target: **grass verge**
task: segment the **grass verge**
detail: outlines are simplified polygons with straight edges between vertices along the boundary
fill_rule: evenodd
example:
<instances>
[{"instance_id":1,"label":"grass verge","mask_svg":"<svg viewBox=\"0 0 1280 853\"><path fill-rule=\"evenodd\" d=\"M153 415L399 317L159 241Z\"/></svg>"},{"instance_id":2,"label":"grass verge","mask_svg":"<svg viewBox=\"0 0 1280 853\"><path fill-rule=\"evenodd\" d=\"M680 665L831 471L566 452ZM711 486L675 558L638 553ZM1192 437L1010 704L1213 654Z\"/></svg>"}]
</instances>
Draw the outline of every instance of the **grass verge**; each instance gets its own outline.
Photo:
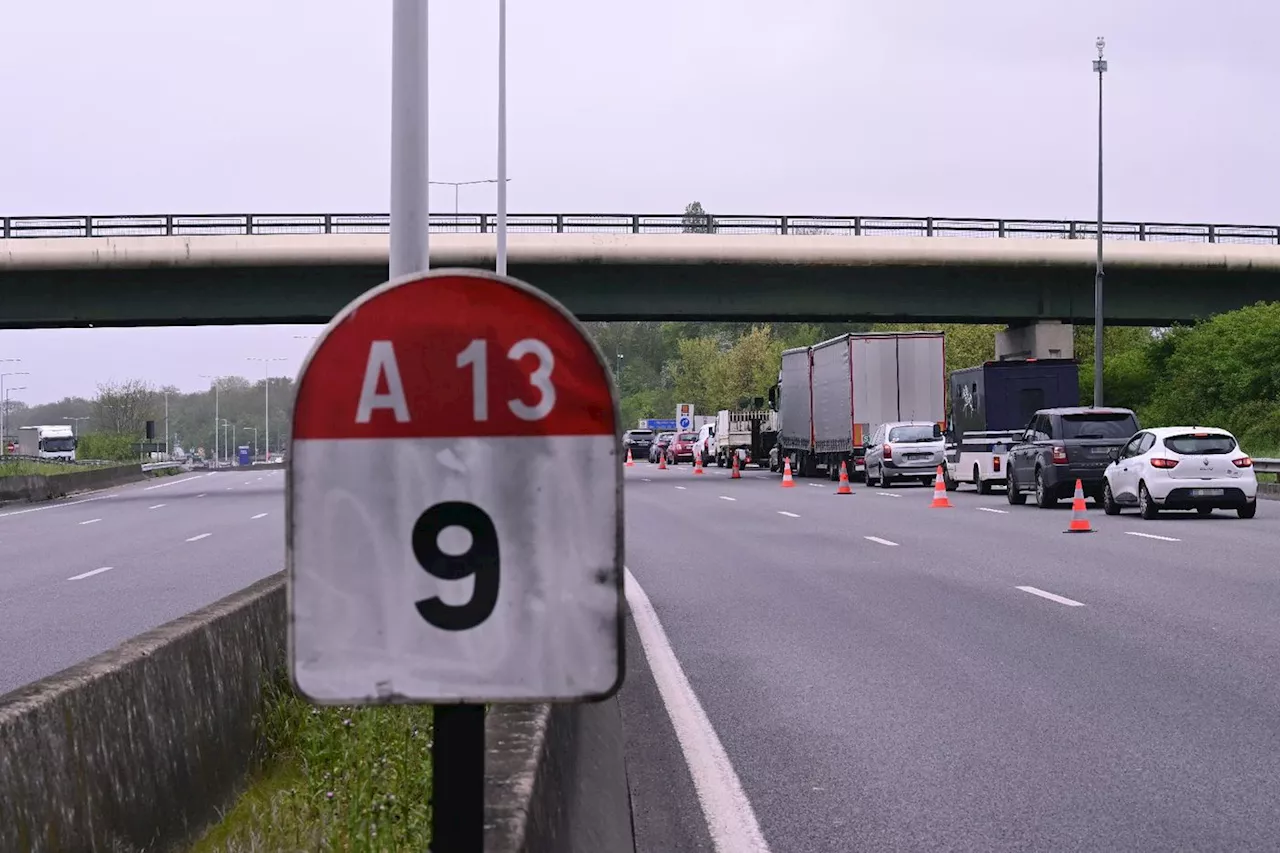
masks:
<instances>
[{"instance_id":1,"label":"grass verge","mask_svg":"<svg viewBox=\"0 0 1280 853\"><path fill-rule=\"evenodd\" d=\"M230 810L192 847L192 853L244 853L251 851L393 851L428 849L430 831L432 707L428 706L393 706L317 708L295 694L287 682L273 682L266 692L260 725L266 751L266 764Z\"/></svg>"},{"instance_id":2,"label":"grass verge","mask_svg":"<svg viewBox=\"0 0 1280 853\"><path fill-rule=\"evenodd\" d=\"M0 461L0 477L38 475L53 476L76 473L94 469L101 466L50 462L40 462L25 460Z\"/></svg>"}]
</instances>

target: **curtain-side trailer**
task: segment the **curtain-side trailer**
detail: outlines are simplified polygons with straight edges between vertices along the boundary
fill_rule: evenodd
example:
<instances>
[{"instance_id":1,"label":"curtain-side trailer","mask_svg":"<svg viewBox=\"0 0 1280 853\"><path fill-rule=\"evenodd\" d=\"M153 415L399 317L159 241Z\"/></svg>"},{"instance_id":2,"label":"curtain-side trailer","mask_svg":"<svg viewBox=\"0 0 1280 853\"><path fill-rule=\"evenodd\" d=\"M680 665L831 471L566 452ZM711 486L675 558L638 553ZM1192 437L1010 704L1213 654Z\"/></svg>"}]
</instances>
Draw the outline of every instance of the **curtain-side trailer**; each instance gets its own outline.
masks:
<instances>
[{"instance_id":1,"label":"curtain-side trailer","mask_svg":"<svg viewBox=\"0 0 1280 853\"><path fill-rule=\"evenodd\" d=\"M945 344L943 332L894 332L890 333L849 333L808 347L784 351L777 395L779 406L779 456L790 459L794 475L814 476L823 468L831 480L838 477L841 462L846 463L850 476L864 475L865 443L879 424L903 419L945 425Z\"/></svg>"}]
</instances>

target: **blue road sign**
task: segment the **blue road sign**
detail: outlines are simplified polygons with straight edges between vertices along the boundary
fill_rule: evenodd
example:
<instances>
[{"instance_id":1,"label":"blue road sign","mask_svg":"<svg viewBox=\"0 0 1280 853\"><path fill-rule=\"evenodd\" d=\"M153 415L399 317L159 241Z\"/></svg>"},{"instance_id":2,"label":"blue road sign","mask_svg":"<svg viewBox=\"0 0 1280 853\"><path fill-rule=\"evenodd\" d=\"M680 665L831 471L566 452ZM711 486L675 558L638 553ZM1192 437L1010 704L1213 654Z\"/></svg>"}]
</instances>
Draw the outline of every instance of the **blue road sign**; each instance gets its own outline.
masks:
<instances>
[{"instance_id":1,"label":"blue road sign","mask_svg":"<svg viewBox=\"0 0 1280 853\"><path fill-rule=\"evenodd\" d=\"M651 418L646 420L647 427L652 430L672 430L676 429L676 419L667 419Z\"/></svg>"},{"instance_id":2,"label":"blue road sign","mask_svg":"<svg viewBox=\"0 0 1280 853\"><path fill-rule=\"evenodd\" d=\"M691 425L691 421L689 417L686 416L679 419L679 428L682 430L686 430L690 429Z\"/></svg>"}]
</instances>

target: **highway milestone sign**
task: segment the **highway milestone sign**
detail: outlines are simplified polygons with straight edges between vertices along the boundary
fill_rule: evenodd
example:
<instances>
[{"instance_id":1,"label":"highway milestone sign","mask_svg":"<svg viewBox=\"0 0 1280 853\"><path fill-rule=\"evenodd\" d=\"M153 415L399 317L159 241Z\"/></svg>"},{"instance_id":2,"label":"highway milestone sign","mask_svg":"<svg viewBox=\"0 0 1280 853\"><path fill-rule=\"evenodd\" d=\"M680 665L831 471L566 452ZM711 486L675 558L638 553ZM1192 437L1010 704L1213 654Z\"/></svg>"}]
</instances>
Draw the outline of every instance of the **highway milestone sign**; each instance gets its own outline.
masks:
<instances>
[{"instance_id":1,"label":"highway milestone sign","mask_svg":"<svg viewBox=\"0 0 1280 853\"><path fill-rule=\"evenodd\" d=\"M563 307L527 284L483 271L445 269L388 282L349 305L326 328L301 371L295 403L288 473L288 570L290 658L294 685L312 701L323 704L406 702L463 703L599 699L615 691L622 680L622 487L616 398L606 363L583 329Z\"/></svg>"}]
</instances>

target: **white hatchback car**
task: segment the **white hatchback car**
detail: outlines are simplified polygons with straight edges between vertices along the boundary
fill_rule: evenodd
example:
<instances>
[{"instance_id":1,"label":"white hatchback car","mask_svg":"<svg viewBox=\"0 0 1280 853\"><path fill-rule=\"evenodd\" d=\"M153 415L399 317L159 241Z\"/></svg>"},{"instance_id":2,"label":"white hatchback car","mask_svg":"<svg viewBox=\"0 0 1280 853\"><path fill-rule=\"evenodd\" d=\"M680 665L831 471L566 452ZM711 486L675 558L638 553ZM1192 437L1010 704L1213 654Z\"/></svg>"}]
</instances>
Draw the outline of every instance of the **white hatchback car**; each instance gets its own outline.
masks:
<instances>
[{"instance_id":1,"label":"white hatchback car","mask_svg":"<svg viewBox=\"0 0 1280 853\"><path fill-rule=\"evenodd\" d=\"M1257 481L1251 458L1242 452L1234 436L1226 430L1196 426L1146 429L1137 433L1122 447L1112 451L1112 461L1105 472L1103 506L1107 515L1116 515L1125 507L1137 507L1144 519L1153 519L1164 509L1195 510L1207 516L1215 509L1235 509L1241 518L1254 518L1257 508Z\"/></svg>"}]
</instances>

